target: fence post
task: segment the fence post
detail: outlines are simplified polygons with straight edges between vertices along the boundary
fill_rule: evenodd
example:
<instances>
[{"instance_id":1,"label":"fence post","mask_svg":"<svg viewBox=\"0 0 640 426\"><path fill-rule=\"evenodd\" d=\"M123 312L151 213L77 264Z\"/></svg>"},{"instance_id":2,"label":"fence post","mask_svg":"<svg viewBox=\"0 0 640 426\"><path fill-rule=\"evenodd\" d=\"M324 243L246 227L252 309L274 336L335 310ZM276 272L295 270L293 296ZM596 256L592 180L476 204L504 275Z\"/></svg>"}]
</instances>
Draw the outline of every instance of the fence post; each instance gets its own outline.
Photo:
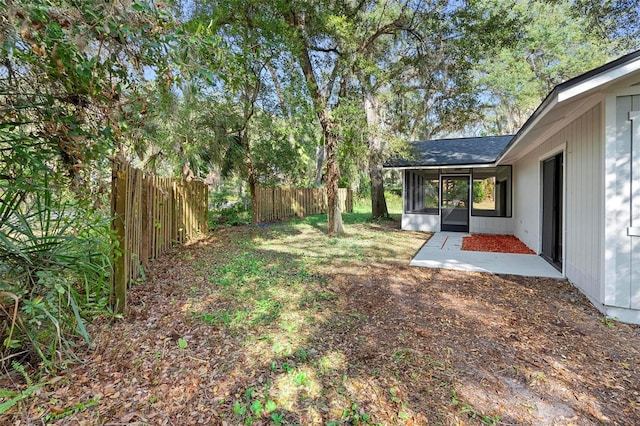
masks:
<instances>
[{"instance_id":1,"label":"fence post","mask_svg":"<svg viewBox=\"0 0 640 426\"><path fill-rule=\"evenodd\" d=\"M209 187L202 182L203 196L204 201L203 210L203 215L201 227L201 233L206 234L209 229L209 222L208 224L209 217L208 213L209 207Z\"/></svg>"},{"instance_id":2,"label":"fence post","mask_svg":"<svg viewBox=\"0 0 640 426\"><path fill-rule=\"evenodd\" d=\"M114 261L114 268L112 282L115 297L114 304L114 312L119 313L123 313L126 308L126 291L127 287L126 272L126 234L125 227L127 175L124 165L118 160L114 160L112 179L112 213L114 217L113 226L118 242L118 249L120 253L116 254Z\"/></svg>"},{"instance_id":3,"label":"fence post","mask_svg":"<svg viewBox=\"0 0 640 426\"><path fill-rule=\"evenodd\" d=\"M142 180L141 206L142 218L141 241L140 259L143 269L147 267L150 256L150 225L152 224L151 211L151 190L149 182L149 177L144 173L141 178Z\"/></svg>"}]
</instances>

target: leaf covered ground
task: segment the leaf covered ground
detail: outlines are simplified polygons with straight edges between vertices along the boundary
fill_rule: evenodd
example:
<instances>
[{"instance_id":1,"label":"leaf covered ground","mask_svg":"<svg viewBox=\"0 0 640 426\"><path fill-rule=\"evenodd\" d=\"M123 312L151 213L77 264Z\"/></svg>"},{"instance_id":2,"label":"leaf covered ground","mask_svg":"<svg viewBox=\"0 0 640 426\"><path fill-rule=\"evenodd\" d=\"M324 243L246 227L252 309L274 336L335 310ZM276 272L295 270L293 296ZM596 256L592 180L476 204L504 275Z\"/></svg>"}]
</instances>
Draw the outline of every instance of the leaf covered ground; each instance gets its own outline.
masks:
<instances>
[{"instance_id":1,"label":"leaf covered ground","mask_svg":"<svg viewBox=\"0 0 640 426\"><path fill-rule=\"evenodd\" d=\"M428 269L410 268L407 263L430 235L398 230L395 222L367 223L359 215L347 215L347 237L331 239L325 235L325 218L319 217L259 227L219 228L208 239L178 249L153 263L146 280L130 289L130 311L125 319L96 321L89 327L94 339L91 347L80 353L81 362L73 364L28 396L0 420L4 424L178 425L197 424L310 425L537 424L640 424L640 328L610 321L597 312L580 293L565 281ZM27 388L20 374L4 377L2 387Z\"/></svg>"},{"instance_id":2,"label":"leaf covered ground","mask_svg":"<svg viewBox=\"0 0 640 426\"><path fill-rule=\"evenodd\" d=\"M536 254L532 250L516 237L511 235L481 234L473 234L463 238L462 246L462 250L471 251L492 252L521 254Z\"/></svg>"}]
</instances>

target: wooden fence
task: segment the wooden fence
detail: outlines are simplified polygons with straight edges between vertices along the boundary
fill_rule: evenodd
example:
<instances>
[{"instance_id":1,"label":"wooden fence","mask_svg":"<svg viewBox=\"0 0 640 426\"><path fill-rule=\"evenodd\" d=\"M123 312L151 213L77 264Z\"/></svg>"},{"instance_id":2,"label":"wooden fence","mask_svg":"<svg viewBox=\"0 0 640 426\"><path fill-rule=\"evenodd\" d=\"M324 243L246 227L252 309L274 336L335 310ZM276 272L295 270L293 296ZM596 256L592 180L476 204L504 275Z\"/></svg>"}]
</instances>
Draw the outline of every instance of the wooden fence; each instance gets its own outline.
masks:
<instances>
[{"instance_id":1,"label":"wooden fence","mask_svg":"<svg viewBox=\"0 0 640 426\"><path fill-rule=\"evenodd\" d=\"M327 205L326 189L322 188L256 188L257 218L258 222L266 222L283 219L295 216L301 217L306 216L326 213ZM347 188L340 188L338 194L341 212L345 213L349 213L353 212L353 195L351 190Z\"/></svg>"},{"instance_id":2,"label":"wooden fence","mask_svg":"<svg viewBox=\"0 0 640 426\"><path fill-rule=\"evenodd\" d=\"M114 260L112 282L114 291L116 311L122 313L126 308L126 290L130 283L141 276L149 261L168 251L174 244L188 242L208 232L208 187L202 182L171 178L161 178L146 173L121 160L114 160L112 180L112 201L113 229L117 235L118 245Z\"/></svg>"}]
</instances>

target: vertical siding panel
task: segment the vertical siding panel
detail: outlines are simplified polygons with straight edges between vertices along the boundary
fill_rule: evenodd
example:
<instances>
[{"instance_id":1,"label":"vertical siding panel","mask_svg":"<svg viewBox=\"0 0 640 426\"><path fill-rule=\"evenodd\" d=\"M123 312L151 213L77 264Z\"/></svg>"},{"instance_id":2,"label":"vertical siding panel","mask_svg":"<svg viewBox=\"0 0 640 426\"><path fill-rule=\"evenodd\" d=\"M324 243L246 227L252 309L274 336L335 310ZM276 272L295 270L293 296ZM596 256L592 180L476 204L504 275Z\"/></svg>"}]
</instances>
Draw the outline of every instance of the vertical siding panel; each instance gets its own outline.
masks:
<instances>
[{"instance_id":1,"label":"vertical siding panel","mask_svg":"<svg viewBox=\"0 0 640 426\"><path fill-rule=\"evenodd\" d=\"M540 160L545 154L566 143L566 149L564 161L565 175L565 237L563 243L565 247L565 271L568 278L589 295L599 300L600 278L603 266L602 241L601 207L603 200L601 183L604 177L602 173L603 162L602 151L604 143L601 138L601 106L597 105L548 139L514 165L513 188L514 195L513 206L514 210L513 231L520 239L533 248L537 248L541 230L539 226L539 213L541 209L539 193L532 193L532 188L537 188L540 181Z\"/></svg>"},{"instance_id":2,"label":"vertical siding panel","mask_svg":"<svg viewBox=\"0 0 640 426\"><path fill-rule=\"evenodd\" d=\"M576 231L579 219L577 205L577 194L576 192L578 187L575 183L579 180L580 169L578 156L579 146L572 137L571 130L572 125L563 129L561 137L563 141L567 143L567 148L564 163L566 180L565 185L566 202L565 221L566 228L564 246L565 244L565 256L564 260L565 270L565 274L569 275L574 272L573 259L575 256L573 245L578 235Z\"/></svg>"},{"instance_id":3,"label":"vertical siding panel","mask_svg":"<svg viewBox=\"0 0 640 426\"><path fill-rule=\"evenodd\" d=\"M577 120L576 126L572 126L572 137L577 147L577 165L579 169L579 179L580 185L576 185L578 200L583 201L585 198L585 193L587 189L588 182L585 170L587 166L585 159L585 150L582 144L582 137L585 120L585 114ZM578 240L577 249L579 262L582 264L586 258L586 248L585 246L587 230L583 221L584 215L591 206L577 204L574 208L578 214L577 229L582 229L582 232L577 232ZM581 273L584 273L584 269L580 268Z\"/></svg>"},{"instance_id":4,"label":"vertical siding panel","mask_svg":"<svg viewBox=\"0 0 640 426\"><path fill-rule=\"evenodd\" d=\"M592 205L588 208L577 209L583 210L582 215L584 218L583 225L585 230L584 234L589 234L585 238L585 242L590 242L584 246L586 259L594 259L594 245L590 241L592 235L597 235L592 218L596 216L598 208L597 189L598 183L592 180L597 173L597 169L593 169L593 146L595 143L592 132L592 128L594 116L593 109L587 112L583 121L582 132L580 136L580 141L581 149L584 151L585 163L584 167L585 171L585 178L588 179L588 185L583 185L584 191L584 201L592 200ZM584 266L584 271L588 277L593 277L593 267L592 262L587 262ZM589 282L590 287L589 294L597 296L597 293L593 287L593 283Z\"/></svg>"},{"instance_id":5,"label":"vertical siding panel","mask_svg":"<svg viewBox=\"0 0 640 426\"><path fill-rule=\"evenodd\" d=\"M583 272L585 275L585 286L589 287L588 293L595 296L592 285L588 278L591 274L591 266L588 260L593 258L591 239L593 232L591 220L595 213L596 201L594 198L594 184L593 180L594 172L591 168L591 147L593 143L588 127L593 119L593 111L591 110L582 116L580 131L578 136L578 141L582 155L583 167L583 182L587 184L581 185L580 200L583 206L575 206L581 217L580 225L583 230L582 234L583 244L581 248L583 255ZM587 205L589 200L591 200L591 205Z\"/></svg>"},{"instance_id":6,"label":"vertical siding panel","mask_svg":"<svg viewBox=\"0 0 640 426\"><path fill-rule=\"evenodd\" d=\"M601 241L601 206L603 202L601 190L602 172L601 155L602 143L600 131L601 106L596 106L577 119L566 128L567 154L566 168L567 184L566 192L567 196L566 213L567 232L566 237L566 276L586 293L600 301L600 280L602 264Z\"/></svg>"},{"instance_id":7,"label":"vertical siding panel","mask_svg":"<svg viewBox=\"0 0 640 426\"><path fill-rule=\"evenodd\" d=\"M629 197L630 191L629 187L630 181L630 149L631 131L628 119L628 112L632 110L633 100L632 96L618 97L616 116L616 127L618 136L616 142L615 196L617 208L614 214L615 216L614 226L612 230L616 242L615 269L616 273L615 288L615 306L630 307L630 283L631 279L630 262L631 247L629 238L625 238L629 218L630 202Z\"/></svg>"},{"instance_id":8,"label":"vertical siding panel","mask_svg":"<svg viewBox=\"0 0 640 426\"><path fill-rule=\"evenodd\" d=\"M597 194L598 182L594 182L594 178L597 174L597 169L593 169L593 146L596 142L593 137L592 130L594 115L593 109L587 113L584 121L583 132L581 136L581 144L585 153L585 176L588 177L588 186L582 186L585 190L585 201L591 200L592 204L589 208L583 208L584 223L585 234L589 234L585 239L588 243L585 248L586 255L586 259L594 259L595 255L594 246L593 242L591 241L593 237L598 235L594 226L593 218L596 216L599 209L599 202L597 198ZM584 266L584 270L588 277L593 277L593 267L592 262L587 262ZM589 284L591 285L590 295L598 296L592 280Z\"/></svg>"},{"instance_id":9,"label":"vertical siding panel","mask_svg":"<svg viewBox=\"0 0 640 426\"><path fill-rule=\"evenodd\" d=\"M600 154L604 141L602 140L601 123L602 120L601 107L593 110L590 132L591 145L591 166L593 195L594 205L591 218L591 224L592 234L595 236L594 241L591 245L592 254L591 259L591 275L593 278L593 295L597 296L601 294L601 286L599 282L600 273L602 262L602 247L601 240L603 235L602 230L603 218L601 214L602 208L604 201L601 190L601 183L604 178L602 171L602 158Z\"/></svg>"},{"instance_id":10,"label":"vertical siding panel","mask_svg":"<svg viewBox=\"0 0 640 426\"><path fill-rule=\"evenodd\" d=\"M630 182L630 217L628 222L628 226L633 227L640 227L640 117L638 113L640 110L640 96L633 96L632 103L633 118L631 132L631 142L630 153L631 169L629 178ZM626 236L629 241L630 249L630 307L633 309L640 309L640 237L636 236Z\"/></svg>"}]
</instances>

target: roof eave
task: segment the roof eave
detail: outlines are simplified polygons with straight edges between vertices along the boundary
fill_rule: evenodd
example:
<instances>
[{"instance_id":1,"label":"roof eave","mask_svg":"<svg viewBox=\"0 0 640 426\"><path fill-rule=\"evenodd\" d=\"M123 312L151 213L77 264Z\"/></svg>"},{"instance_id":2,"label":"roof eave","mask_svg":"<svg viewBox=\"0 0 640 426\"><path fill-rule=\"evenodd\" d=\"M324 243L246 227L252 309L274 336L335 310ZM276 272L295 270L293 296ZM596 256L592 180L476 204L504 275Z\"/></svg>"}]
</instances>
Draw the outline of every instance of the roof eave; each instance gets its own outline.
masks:
<instances>
[{"instance_id":1,"label":"roof eave","mask_svg":"<svg viewBox=\"0 0 640 426\"><path fill-rule=\"evenodd\" d=\"M640 69L640 60L636 60L616 68L614 68L594 77L574 86L568 88L558 93L558 102L562 102L590 91L596 88L603 86Z\"/></svg>"},{"instance_id":2,"label":"roof eave","mask_svg":"<svg viewBox=\"0 0 640 426\"><path fill-rule=\"evenodd\" d=\"M418 165L396 166L391 166L383 165L383 169L406 170L416 170L439 169L448 169L471 168L478 168L495 167L497 164L497 162L491 162L489 163L468 163L456 165Z\"/></svg>"}]
</instances>

